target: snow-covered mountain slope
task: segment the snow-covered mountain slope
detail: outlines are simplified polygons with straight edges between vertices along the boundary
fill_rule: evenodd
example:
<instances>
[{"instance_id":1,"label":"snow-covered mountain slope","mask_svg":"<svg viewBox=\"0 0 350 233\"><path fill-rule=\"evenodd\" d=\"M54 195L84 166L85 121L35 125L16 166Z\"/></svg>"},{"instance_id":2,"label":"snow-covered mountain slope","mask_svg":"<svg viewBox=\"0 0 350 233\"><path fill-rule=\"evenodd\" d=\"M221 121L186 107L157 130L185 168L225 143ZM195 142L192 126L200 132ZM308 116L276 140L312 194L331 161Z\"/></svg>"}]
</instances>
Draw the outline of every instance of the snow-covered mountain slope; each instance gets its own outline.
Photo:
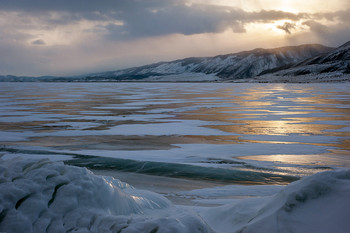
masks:
<instances>
[{"instance_id":1,"label":"snow-covered mountain slope","mask_svg":"<svg viewBox=\"0 0 350 233\"><path fill-rule=\"evenodd\" d=\"M85 78L88 80L102 79L113 80L161 80L164 78L170 82L175 75L182 75L188 78L192 74L200 74L208 81L217 79L224 80L250 78L255 76L264 71L289 64L302 61L308 58L330 51L332 48L316 44L309 44L307 45L293 46L270 49L257 49L231 54L212 57L200 58L187 58L170 62L163 62L139 67L116 71L92 74ZM200 76L196 76L200 79Z\"/></svg>"},{"instance_id":2,"label":"snow-covered mountain slope","mask_svg":"<svg viewBox=\"0 0 350 233\"><path fill-rule=\"evenodd\" d=\"M281 80L286 80L292 76L294 81L316 81L314 80L323 81L331 81L336 79L338 81L345 81L350 80L350 41L335 49L323 54L307 59L304 61L284 67L274 69L263 72L263 75L257 79L260 80L268 80L272 81Z\"/></svg>"}]
</instances>

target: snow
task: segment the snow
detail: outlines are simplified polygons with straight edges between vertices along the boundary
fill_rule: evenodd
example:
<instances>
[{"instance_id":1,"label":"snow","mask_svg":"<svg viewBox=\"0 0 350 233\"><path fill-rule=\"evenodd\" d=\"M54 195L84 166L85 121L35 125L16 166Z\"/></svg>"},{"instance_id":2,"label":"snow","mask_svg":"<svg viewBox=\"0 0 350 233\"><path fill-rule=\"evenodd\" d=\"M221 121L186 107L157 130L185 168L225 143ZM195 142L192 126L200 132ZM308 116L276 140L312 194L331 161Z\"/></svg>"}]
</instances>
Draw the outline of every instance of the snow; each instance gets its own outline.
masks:
<instances>
[{"instance_id":1,"label":"snow","mask_svg":"<svg viewBox=\"0 0 350 233\"><path fill-rule=\"evenodd\" d=\"M187 72L183 71L185 72L177 74L166 74L159 76L150 76L142 80L144 81L148 81L167 82L197 82L212 81L216 81L221 79L214 74L216 73L210 74L189 72Z\"/></svg>"},{"instance_id":2,"label":"snow","mask_svg":"<svg viewBox=\"0 0 350 233\"><path fill-rule=\"evenodd\" d=\"M334 171L319 173L310 177L306 177L299 181L292 183L275 195L269 198L263 198L245 199L240 202L218 207L208 209L201 214L204 220L218 232L240 232L244 233L253 232L310 232L327 233L331 232L346 233L350 228L349 215L350 217L350 170L339 170Z\"/></svg>"},{"instance_id":3,"label":"snow","mask_svg":"<svg viewBox=\"0 0 350 233\"><path fill-rule=\"evenodd\" d=\"M75 84L12 83L1 86L1 120L0 177L0 232L46 232L78 231L84 232L156 232L200 232L252 232L342 232L349 227L347 221L349 205L349 182L347 170L324 173L309 177L286 187L280 185L234 185L217 181L228 171L229 178L241 174L255 184L264 176L271 177L289 176L301 177L338 167L350 167L347 145L349 134L348 100L349 84L314 84L310 85L205 83L161 83ZM136 189L117 180L93 175L88 170L39 159L48 158L52 161L64 161L71 164L80 157L84 158L74 164L82 166L92 162L101 170L105 164L131 162L144 175L152 175L153 179L142 187L152 189L153 183L159 185L159 178L153 175L162 173L162 178L174 178L173 174L191 171L182 177L191 183L191 189L172 190L162 189L161 195ZM117 146L125 142L132 144L133 136L145 142L146 148L135 143L135 148ZM193 176L202 181L213 185L194 187ZM317 195L317 186L329 191ZM146 171L160 168L156 174ZM185 141L194 138L202 138L206 140ZM55 178L45 179L50 174L56 174ZM100 156L89 160L86 155ZM133 172L134 176L140 179L140 173ZM301 197L307 195L307 199L303 202ZM107 143L99 143L102 137ZM165 197L179 205L170 203ZM240 184L246 180L239 178ZM99 147L88 147L95 144ZM153 139L159 139L159 144Z\"/></svg>"},{"instance_id":4,"label":"snow","mask_svg":"<svg viewBox=\"0 0 350 233\"><path fill-rule=\"evenodd\" d=\"M40 160L15 158L5 160L0 158L0 232L15 232L19 233L44 232L193 232L215 232L219 233L238 232L259 232L263 233L278 232L312 232L325 233L329 232L346 233L350 228L349 216L350 204L350 169L342 169L315 174L285 186L244 186L234 185L186 191L180 194L190 197L194 195L216 197L222 195L252 195L252 198L226 200L226 204L214 207L176 206L169 202L165 197L152 192L136 189L128 184L107 176L96 176L86 169L65 165L59 162L52 162L48 160Z\"/></svg>"},{"instance_id":5,"label":"snow","mask_svg":"<svg viewBox=\"0 0 350 233\"><path fill-rule=\"evenodd\" d=\"M182 63L180 62L175 62L173 63L164 63L158 66L149 68L143 69L139 72L139 74L156 73L171 74L176 73L180 73L184 72L188 69L186 66L182 66Z\"/></svg>"},{"instance_id":6,"label":"snow","mask_svg":"<svg viewBox=\"0 0 350 233\"><path fill-rule=\"evenodd\" d=\"M179 195L183 195L195 197L204 197L208 198L209 197L214 198L212 197L233 196L270 196L275 194L279 191L286 186L276 185L245 185L247 186L239 185L225 185L227 186L222 186L211 188L197 189L189 191L183 191L178 193Z\"/></svg>"},{"instance_id":7,"label":"snow","mask_svg":"<svg viewBox=\"0 0 350 233\"><path fill-rule=\"evenodd\" d=\"M253 82L272 83L324 83L349 82L350 80L350 75L348 74L344 74L340 72L318 73L314 73L310 74L302 75L295 76L294 74L287 75L284 73L285 71L281 71L276 73L268 74L256 77L251 81ZM304 68L297 69L296 67L293 71L292 67L289 71L289 68L287 71L294 72L296 72Z\"/></svg>"},{"instance_id":8,"label":"snow","mask_svg":"<svg viewBox=\"0 0 350 233\"><path fill-rule=\"evenodd\" d=\"M113 178L93 175L88 169L69 166L59 163L54 163L47 160L33 160L11 159L11 160L0 160L0 232L7 232L27 233L34 232L119 232L123 229L123 232L211 232L210 228L193 212L178 209L166 199L158 194L142 190L135 189L129 185Z\"/></svg>"},{"instance_id":9,"label":"snow","mask_svg":"<svg viewBox=\"0 0 350 233\"><path fill-rule=\"evenodd\" d=\"M136 150L93 150L83 149L79 150L79 154L106 157L126 159L131 159L137 161L147 161L167 163L194 164L200 166L223 167L228 164L212 163L209 161L216 160L242 162L247 165L251 165L255 162L246 160L242 161L234 158L237 157L259 155L270 155L274 157L284 154L286 158L287 156L307 155L313 158L310 154L321 154L325 152L327 147L293 144L288 145L253 143L246 143L244 144L229 144L225 145L211 144L171 144L176 147L170 150L156 149L144 150L140 151ZM274 169L275 163L264 164L261 160L253 165L259 169L264 168L269 165L268 169ZM338 166L349 166L349 161L344 159L339 161ZM297 166L294 164L285 164L286 166L290 166L297 170ZM69 150L58 150L55 152L64 152L69 153ZM304 160L311 162L309 164L311 169L313 163L307 159ZM277 162L278 166L283 166L278 161ZM227 166L233 166L230 162Z\"/></svg>"},{"instance_id":10,"label":"snow","mask_svg":"<svg viewBox=\"0 0 350 233\"><path fill-rule=\"evenodd\" d=\"M194 120L194 121L187 120L189 121L173 122L168 123L144 124L125 124L116 126L111 129L111 134L115 134L130 135L135 135L135 132L137 132L137 135L160 135L158 136L165 135L236 135L232 133L227 133L219 130L213 129L209 129L201 127L200 126L201 123L204 124L204 122Z\"/></svg>"},{"instance_id":11,"label":"snow","mask_svg":"<svg viewBox=\"0 0 350 233\"><path fill-rule=\"evenodd\" d=\"M121 78L128 77L127 79L131 78L135 75L141 76L143 81L178 82L193 82L229 80L237 80L245 82L249 82L249 80L242 80L242 78L251 78L259 74L263 71L289 64L296 62L300 62L306 59L324 52L329 51L329 48L318 45L303 45L299 46L295 46L271 49L257 49L234 54L221 55L213 57L201 58L187 58L180 60L152 64L140 67L135 67L124 70L88 75L91 77L96 77Z\"/></svg>"}]
</instances>

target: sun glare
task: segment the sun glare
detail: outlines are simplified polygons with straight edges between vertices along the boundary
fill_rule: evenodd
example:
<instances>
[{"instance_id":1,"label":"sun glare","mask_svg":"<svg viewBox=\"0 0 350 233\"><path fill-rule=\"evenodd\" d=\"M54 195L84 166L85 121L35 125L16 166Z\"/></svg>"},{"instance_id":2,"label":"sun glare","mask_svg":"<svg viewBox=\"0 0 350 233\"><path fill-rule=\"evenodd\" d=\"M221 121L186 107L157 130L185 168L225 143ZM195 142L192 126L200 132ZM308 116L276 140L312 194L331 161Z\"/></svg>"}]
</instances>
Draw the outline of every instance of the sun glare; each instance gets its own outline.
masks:
<instances>
[{"instance_id":1,"label":"sun glare","mask_svg":"<svg viewBox=\"0 0 350 233\"><path fill-rule=\"evenodd\" d=\"M280 38L280 37L285 35L286 34L285 31L282 30L277 27L280 25L284 25L284 22L288 21L286 20L279 20L274 22L268 23L258 23L250 24L246 25L246 27L247 31L252 32L259 33L263 33L267 36L271 36Z\"/></svg>"},{"instance_id":2,"label":"sun glare","mask_svg":"<svg viewBox=\"0 0 350 233\"><path fill-rule=\"evenodd\" d=\"M299 13L297 9L293 7L293 1L287 0L283 0L285 1L281 1L281 3L279 7L278 6L279 10L286 12L295 13Z\"/></svg>"}]
</instances>

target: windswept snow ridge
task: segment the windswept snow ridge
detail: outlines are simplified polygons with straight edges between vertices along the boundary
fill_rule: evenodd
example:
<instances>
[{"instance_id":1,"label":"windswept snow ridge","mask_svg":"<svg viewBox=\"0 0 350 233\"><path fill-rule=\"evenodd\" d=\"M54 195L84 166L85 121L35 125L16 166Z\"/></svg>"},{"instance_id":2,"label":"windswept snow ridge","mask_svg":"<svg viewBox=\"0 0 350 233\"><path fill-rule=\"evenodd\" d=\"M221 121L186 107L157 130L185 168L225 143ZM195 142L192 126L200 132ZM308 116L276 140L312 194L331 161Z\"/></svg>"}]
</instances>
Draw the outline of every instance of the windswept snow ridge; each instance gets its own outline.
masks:
<instances>
[{"instance_id":1,"label":"windswept snow ridge","mask_svg":"<svg viewBox=\"0 0 350 233\"><path fill-rule=\"evenodd\" d=\"M240 202L210 209L206 212L202 213L203 218L218 232L262 233L281 232L308 232L329 233L334 232L341 233L345 233L349 232L350 226L349 215L350 217L350 170L341 170L337 171L330 171L316 174L310 177L306 177L287 186L275 195L269 198L260 198L246 199Z\"/></svg>"},{"instance_id":2,"label":"windswept snow ridge","mask_svg":"<svg viewBox=\"0 0 350 233\"><path fill-rule=\"evenodd\" d=\"M85 168L79 168L45 160L33 160L12 159L8 160L0 160L0 232L32 233L53 232L150 232L154 233L171 232L220 232L224 233L235 232L247 233L252 232L266 233L277 232L311 232L326 233L330 232L345 233L350 229L350 170L328 171L304 178L285 187L278 187L265 194L279 192L272 197L250 198L239 200L233 200L232 203L217 207L187 208L173 206L170 202L160 195L154 193L135 189L127 184L113 178L94 175ZM228 193L231 188L233 193L244 193L244 186L228 186L223 189L217 189L213 195L221 195L216 192L221 191ZM212 192L207 189L195 191L196 195L207 195ZM252 192L256 194L260 187L253 186Z\"/></svg>"},{"instance_id":3,"label":"windswept snow ridge","mask_svg":"<svg viewBox=\"0 0 350 233\"><path fill-rule=\"evenodd\" d=\"M146 191L137 190L125 183L110 177L95 176L85 168L67 166L62 163L54 163L47 160L31 160L14 159L10 160L0 160L0 232L32 233L53 232L121 232L165 232L211 232L210 228L194 213L177 210L168 200L157 194Z\"/></svg>"}]
</instances>

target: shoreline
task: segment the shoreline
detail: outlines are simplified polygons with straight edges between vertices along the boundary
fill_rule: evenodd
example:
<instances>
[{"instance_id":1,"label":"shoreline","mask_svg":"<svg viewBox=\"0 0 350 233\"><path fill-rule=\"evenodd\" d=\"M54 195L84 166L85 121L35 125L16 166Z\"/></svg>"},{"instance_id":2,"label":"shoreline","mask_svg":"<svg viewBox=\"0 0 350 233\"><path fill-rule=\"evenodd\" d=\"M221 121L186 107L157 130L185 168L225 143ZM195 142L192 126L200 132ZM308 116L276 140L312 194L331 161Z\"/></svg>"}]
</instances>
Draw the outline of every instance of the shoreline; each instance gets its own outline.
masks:
<instances>
[{"instance_id":1,"label":"shoreline","mask_svg":"<svg viewBox=\"0 0 350 233\"><path fill-rule=\"evenodd\" d=\"M272 84L275 83L277 84L282 83L298 84L303 83L314 83L312 84L321 83L350 83L350 74L328 73L323 73L319 74L312 74L294 75L264 74L259 76L255 76L250 78L242 78L228 79L220 78L216 76L217 78L210 80L203 78L198 78L198 80L182 79L178 79L174 78L173 80L169 79L167 75L161 76L153 80L151 76L143 79L119 79L121 80L110 78L98 78L89 80L85 80L73 77L55 77L52 79L41 79L41 77L34 77L28 76L12 78L7 78L7 76L0 76L0 83L24 82L25 83L212 83L257 83L261 84L268 83ZM184 74L174 74L174 77L180 76Z\"/></svg>"},{"instance_id":2,"label":"shoreline","mask_svg":"<svg viewBox=\"0 0 350 233\"><path fill-rule=\"evenodd\" d=\"M175 205L186 205L190 206L197 205L192 199L187 196L176 195L177 193L185 191L191 191L197 189L212 188L225 186L225 184L221 184L216 182L193 180L189 180L187 179L158 176L144 174L128 172L117 171L113 170L89 169L93 174L101 176L109 176L119 180L123 182L127 183L137 189L145 190L153 192L160 194L164 196L168 199Z\"/></svg>"}]
</instances>

